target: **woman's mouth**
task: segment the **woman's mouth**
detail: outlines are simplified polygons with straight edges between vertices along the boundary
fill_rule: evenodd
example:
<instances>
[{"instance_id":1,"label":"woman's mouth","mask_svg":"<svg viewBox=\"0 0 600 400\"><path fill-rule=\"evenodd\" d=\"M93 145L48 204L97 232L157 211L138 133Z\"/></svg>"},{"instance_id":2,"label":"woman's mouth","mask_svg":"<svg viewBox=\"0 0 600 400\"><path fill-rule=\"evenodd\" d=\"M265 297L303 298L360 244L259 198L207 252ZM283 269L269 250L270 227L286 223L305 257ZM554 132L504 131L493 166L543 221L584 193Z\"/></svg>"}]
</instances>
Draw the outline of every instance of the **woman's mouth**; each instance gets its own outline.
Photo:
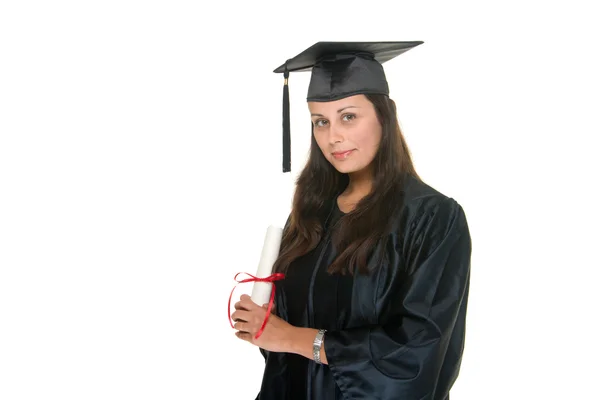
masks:
<instances>
[{"instance_id":1,"label":"woman's mouth","mask_svg":"<svg viewBox=\"0 0 600 400\"><path fill-rule=\"evenodd\" d=\"M349 155L353 153L354 150L347 150L349 151L340 152L336 152L332 153L333 157L338 160L342 160L346 159Z\"/></svg>"}]
</instances>

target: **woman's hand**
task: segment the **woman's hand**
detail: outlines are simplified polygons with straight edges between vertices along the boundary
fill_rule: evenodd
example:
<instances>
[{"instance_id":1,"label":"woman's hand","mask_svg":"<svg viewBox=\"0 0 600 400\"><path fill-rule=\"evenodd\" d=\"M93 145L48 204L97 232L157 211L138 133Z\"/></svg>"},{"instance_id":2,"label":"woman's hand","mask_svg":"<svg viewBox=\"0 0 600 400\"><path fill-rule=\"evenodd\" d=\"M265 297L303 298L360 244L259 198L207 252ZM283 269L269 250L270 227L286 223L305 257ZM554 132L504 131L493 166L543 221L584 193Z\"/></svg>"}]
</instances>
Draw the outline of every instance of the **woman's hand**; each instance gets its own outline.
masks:
<instances>
[{"instance_id":1,"label":"woman's hand","mask_svg":"<svg viewBox=\"0 0 600 400\"><path fill-rule=\"evenodd\" d=\"M268 320L262 333L258 339L254 338L264 322L267 312L267 305L260 306L253 302L249 296L244 294L234 306L236 310L231 316L235 323L233 328L237 329L236 336L241 339L249 342L265 350L273 352L289 352L294 327L285 321L273 314L270 315Z\"/></svg>"}]
</instances>

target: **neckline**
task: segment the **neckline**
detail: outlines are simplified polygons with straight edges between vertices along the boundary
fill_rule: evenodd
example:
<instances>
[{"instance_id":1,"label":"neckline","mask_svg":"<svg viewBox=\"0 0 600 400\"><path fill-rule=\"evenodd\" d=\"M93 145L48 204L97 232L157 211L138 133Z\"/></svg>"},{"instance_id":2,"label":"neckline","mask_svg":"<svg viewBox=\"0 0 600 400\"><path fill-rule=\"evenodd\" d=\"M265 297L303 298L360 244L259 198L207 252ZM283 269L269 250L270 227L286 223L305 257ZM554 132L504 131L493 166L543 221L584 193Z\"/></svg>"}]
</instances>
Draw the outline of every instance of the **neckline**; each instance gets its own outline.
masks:
<instances>
[{"instance_id":1,"label":"neckline","mask_svg":"<svg viewBox=\"0 0 600 400\"><path fill-rule=\"evenodd\" d=\"M338 198L340 196L336 196L334 201L335 205L336 211L343 215L347 215L349 213L347 212L342 211L339 205Z\"/></svg>"}]
</instances>

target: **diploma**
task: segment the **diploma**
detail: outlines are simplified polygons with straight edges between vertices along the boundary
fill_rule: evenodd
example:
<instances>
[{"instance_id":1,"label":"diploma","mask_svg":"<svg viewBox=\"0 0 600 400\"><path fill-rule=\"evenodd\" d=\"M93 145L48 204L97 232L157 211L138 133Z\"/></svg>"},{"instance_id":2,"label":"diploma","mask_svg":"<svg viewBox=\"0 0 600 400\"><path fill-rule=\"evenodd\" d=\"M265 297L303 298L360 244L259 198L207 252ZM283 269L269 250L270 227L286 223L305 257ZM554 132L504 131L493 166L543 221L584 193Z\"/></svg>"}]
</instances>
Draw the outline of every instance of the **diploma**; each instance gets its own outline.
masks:
<instances>
[{"instance_id":1,"label":"diploma","mask_svg":"<svg viewBox=\"0 0 600 400\"><path fill-rule=\"evenodd\" d=\"M258 278L265 278L271 275L272 273L273 266L279 254L280 247L283 229L272 225L267 228L267 230L257 271L256 276ZM264 304L269 303L271 294L272 282L254 282L251 297L252 301L260 306Z\"/></svg>"}]
</instances>

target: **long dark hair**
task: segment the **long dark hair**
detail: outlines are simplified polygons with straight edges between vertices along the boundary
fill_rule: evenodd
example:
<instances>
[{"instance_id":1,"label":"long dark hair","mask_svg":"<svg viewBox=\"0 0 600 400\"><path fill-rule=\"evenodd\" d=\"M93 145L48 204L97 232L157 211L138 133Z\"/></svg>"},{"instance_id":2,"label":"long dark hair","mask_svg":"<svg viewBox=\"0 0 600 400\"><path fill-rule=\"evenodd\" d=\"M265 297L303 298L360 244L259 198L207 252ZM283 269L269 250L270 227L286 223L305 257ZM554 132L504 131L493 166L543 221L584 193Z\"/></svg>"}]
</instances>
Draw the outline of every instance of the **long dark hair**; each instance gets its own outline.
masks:
<instances>
[{"instance_id":1,"label":"long dark hair","mask_svg":"<svg viewBox=\"0 0 600 400\"><path fill-rule=\"evenodd\" d=\"M341 218L332 238L333 245L341 251L329 267L329 272L352 273L356 269L361 273L367 273L367 262L376 243L388 233L392 213L396 212L402 203L403 180L407 174L419 179L414 167L409 150L399 125L394 101L387 96L366 94L367 99L374 105L379 122L382 127L382 136L379 148L373 160L373 182L371 192L358 202L354 210ZM324 156L312 134L309 158L305 167L297 179L291 214L282 238L280 254L274 266L274 271L285 272L294 260L314 249L321 239L324 231L323 223L330 211L332 203L348 184L348 176L338 172Z\"/></svg>"}]
</instances>

